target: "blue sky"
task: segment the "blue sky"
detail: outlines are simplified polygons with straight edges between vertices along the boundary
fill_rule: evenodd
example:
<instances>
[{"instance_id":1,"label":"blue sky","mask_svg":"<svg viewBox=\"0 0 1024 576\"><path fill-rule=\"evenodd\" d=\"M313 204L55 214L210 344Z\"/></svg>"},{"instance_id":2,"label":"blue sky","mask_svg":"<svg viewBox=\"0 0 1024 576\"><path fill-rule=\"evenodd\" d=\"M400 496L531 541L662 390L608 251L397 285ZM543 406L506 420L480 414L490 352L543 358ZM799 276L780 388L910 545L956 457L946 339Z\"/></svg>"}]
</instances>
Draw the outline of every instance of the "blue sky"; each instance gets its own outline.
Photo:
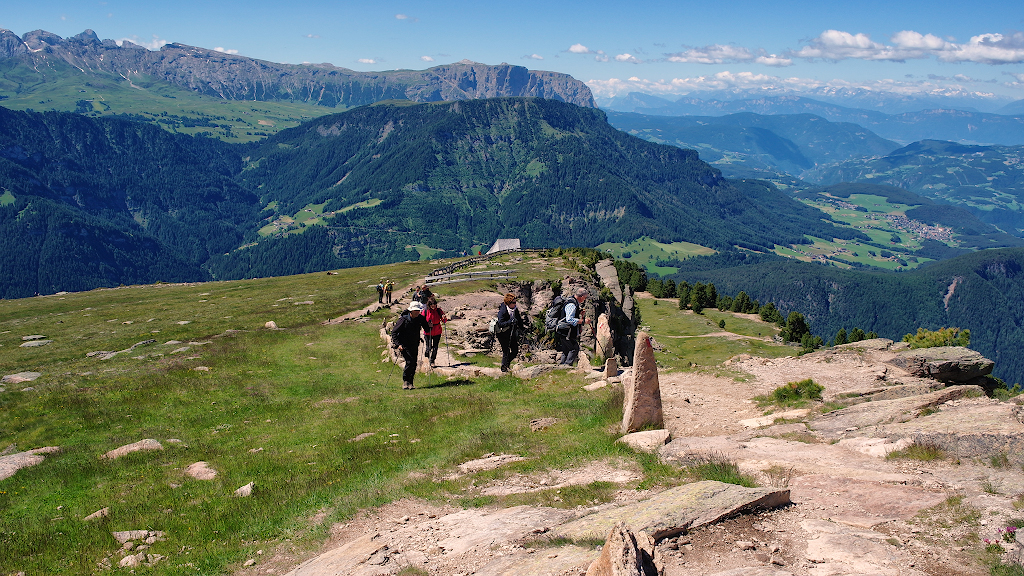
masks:
<instances>
[{"instance_id":1,"label":"blue sky","mask_svg":"<svg viewBox=\"0 0 1024 576\"><path fill-rule=\"evenodd\" d=\"M362 71L404 68L417 69L467 59L490 64L507 63L567 73L588 83L598 97L635 91L667 95L714 89L768 87L785 91L855 87L915 93L949 90L989 93L1016 99L1024 97L1024 2L1003 0L977 3L906 1L811 2L726 0L717 2L683 0L642 2L634 6L605 0L586 2L529 1L487 2L454 0L387 2L184 0L159 2L112 0L8 2L0 13L0 26L19 34L40 28L65 37L93 28L100 38L125 39L153 48L168 42L178 42L278 62L323 62Z\"/></svg>"}]
</instances>

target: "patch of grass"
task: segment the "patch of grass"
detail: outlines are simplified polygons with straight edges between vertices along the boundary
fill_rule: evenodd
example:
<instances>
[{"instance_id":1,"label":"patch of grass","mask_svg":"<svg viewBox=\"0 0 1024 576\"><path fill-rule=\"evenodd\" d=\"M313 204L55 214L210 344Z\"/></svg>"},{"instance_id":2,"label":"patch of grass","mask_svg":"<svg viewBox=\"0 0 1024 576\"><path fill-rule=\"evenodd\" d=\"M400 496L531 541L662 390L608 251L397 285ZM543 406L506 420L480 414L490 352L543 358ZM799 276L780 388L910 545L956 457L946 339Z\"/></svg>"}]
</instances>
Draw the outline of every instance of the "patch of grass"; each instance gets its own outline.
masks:
<instances>
[{"instance_id":1,"label":"patch of grass","mask_svg":"<svg viewBox=\"0 0 1024 576\"><path fill-rule=\"evenodd\" d=\"M450 380L419 373L415 391L403 391L391 364L379 363L385 345L377 335L384 311L366 321L323 326L322 322L376 301L375 283L382 277L393 278L399 290L437 264L412 262L325 274L198 284L136 286L0 302L0 373L41 372L31 391L11 390L0 395L0 449L14 443L18 450L59 445L63 451L0 482L0 573L92 574L97 562L120 549L110 532L142 528L164 531L168 536L149 550L169 558L146 573L176 574L189 562L201 573L218 574L250 557L253 545L271 549L285 542L301 550L316 549L327 535L327 527L361 510L406 497L447 500L464 488L459 481L433 481L435 473L490 452L516 453L529 458L522 469L562 468L612 456L638 462L648 483L674 481L653 459L618 446L609 432L621 419L621 391L584 392L578 376L558 371L526 382L512 377ZM145 438L159 439L165 449L107 461L97 457L110 449ZM606 499L609 488L598 483L560 497L576 502ZM185 477L183 469L201 459L219 472L215 480L204 482ZM157 341L105 361L85 355L92 350L122 350L149 338ZM22 335L43 334L54 343L42 348L18 348ZM530 419L556 416L561 423L541 433L529 432ZM255 480L257 490L247 499L231 497L234 489ZM93 524L79 520L106 506L111 516ZM444 288L441 296L480 288L469 282ZM467 507L494 503L493 496L462 500ZM273 319L283 330L263 329Z\"/></svg>"},{"instance_id":2,"label":"patch of grass","mask_svg":"<svg viewBox=\"0 0 1024 576\"><path fill-rule=\"evenodd\" d=\"M1005 468L1010 467L1010 462L1007 453L1000 453L990 456L990 463L993 468Z\"/></svg>"},{"instance_id":3,"label":"patch of grass","mask_svg":"<svg viewBox=\"0 0 1024 576\"><path fill-rule=\"evenodd\" d=\"M757 482L753 477L741 473L737 464L722 453L715 451L702 453L694 453L687 455L684 459L683 467L689 476L695 481L711 480L748 487L757 487Z\"/></svg>"},{"instance_id":4,"label":"patch of grass","mask_svg":"<svg viewBox=\"0 0 1024 576\"><path fill-rule=\"evenodd\" d=\"M613 482L597 481L586 485L570 486L532 492L515 494L497 498L494 503L504 507L523 505L530 505L557 508L575 508L579 506L591 506L614 501L616 491L621 487Z\"/></svg>"},{"instance_id":5,"label":"patch of grass","mask_svg":"<svg viewBox=\"0 0 1024 576\"><path fill-rule=\"evenodd\" d=\"M1015 510L1019 510L1024 509L1024 493L1019 493L1021 494L1017 494L1012 504Z\"/></svg>"},{"instance_id":6,"label":"patch of grass","mask_svg":"<svg viewBox=\"0 0 1024 576\"><path fill-rule=\"evenodd\" d=\"M527 538L517 543L524 548L544 549L553 548L559 548L572 545L588 549L594 549L605 544L605 540L598 538L586 538L578 539L561 536L543 536Z\"/></svg>"},{"instance_id":7,"label":"patch of grass","mask_svg":"<svg viewBox=\"0 0 1024 576\"><path fill-rule=\"evenodd\" d=\"M930 443L920 443L915 441L913 444L901 450L897 450L890 452L885 456L887 460L903 459L925 461L931 461L943 459L947 456L945 452L940 446Z\"/></svg>"},{"instance_id":8,"label":"patch of grass","mask_svg":"<svg viewBox=\"0 0 1024 576\"><path fill-rule=\"evenodd\" d=\"M769 395L761 395L752 398L760 407L773 406L799 408L807 405L809 400L821 400L824 387L816 383L811 379L791 382L777 388Z\"/></svg>"},{"instance_id":9,"label":"patch of grass","mask_svg":"<svg viewBox=\"0 0 1024 576\"><path fill-rule=\"evenodd\" d=\"M981 483L981 487L984 492L991 494L999 494L999 492L996 488L994 484L989 480L985 480Z\"/></svg>"},{"instance_id":10,"label":"patch of grass","mask_svg":"<svg viewBox=\"0 0 1024 576\"><path fill-rule=\"evenodd\" d=\"M777 435L777 437L781 439L800 442L808 444L815 444L822 443L821 438L809 432L789 432Z\"/></svg>"}]
</instances>

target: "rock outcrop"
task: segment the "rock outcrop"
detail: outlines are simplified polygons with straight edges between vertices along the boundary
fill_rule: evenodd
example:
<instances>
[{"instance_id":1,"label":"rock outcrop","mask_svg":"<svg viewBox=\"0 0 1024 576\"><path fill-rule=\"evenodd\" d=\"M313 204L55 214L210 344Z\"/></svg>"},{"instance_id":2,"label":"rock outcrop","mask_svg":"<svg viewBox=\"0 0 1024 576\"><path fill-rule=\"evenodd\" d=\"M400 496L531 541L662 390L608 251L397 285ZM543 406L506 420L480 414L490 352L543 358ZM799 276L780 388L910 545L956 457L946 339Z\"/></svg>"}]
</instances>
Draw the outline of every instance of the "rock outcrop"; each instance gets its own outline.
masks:
<instances>
[{"instance_id":1,"label":"rock outcrop","mask_svg":"<svg viewBox=\"0 0 1024 576\"><path fill-rule=\"evenodd\" d=\"M535 97L558 100L586 107L596 107L592 93L585 84L564 73L529 70L525 67L506 64L488 65L465 60L420 71L400 70L381 72L360 72L327 64L300 65L280 64L177 43L167 44L155 52L126 41L119 46L112 40L101 40L90 30L68 39L38 29L21 38L6 29L0 33L0 59L25 61L30 67L46 66L48 62L65 62L84 71L98 70L127 78L147 75L204 95L230 100L297 101L329 107L353 107L390 99L412 100L419 102L447 101L515 96Z\"/></svg>"},{"instance_id":2,"label":"rock outcrop","mask_svg":"<svg viewBox=\"0 0 1024 576\"><path fill-rule=\"evenodd\" d=\"M934 347L903 351L898 353L889 363L908 371L913 377L932 378L943 382L966 383L991 373L995 363L979 353L964 347Z\"/></svg>"}]
</instances>

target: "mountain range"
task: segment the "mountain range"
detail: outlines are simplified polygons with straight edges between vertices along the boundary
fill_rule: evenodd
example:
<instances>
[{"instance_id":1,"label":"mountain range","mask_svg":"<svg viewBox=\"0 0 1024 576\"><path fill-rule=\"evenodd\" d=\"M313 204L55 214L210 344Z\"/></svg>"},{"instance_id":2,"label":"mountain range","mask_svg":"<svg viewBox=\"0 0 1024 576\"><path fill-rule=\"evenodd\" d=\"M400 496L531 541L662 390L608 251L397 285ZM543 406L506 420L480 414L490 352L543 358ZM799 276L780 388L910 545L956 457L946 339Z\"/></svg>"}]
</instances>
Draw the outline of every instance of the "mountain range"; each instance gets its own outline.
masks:
<instances>
[{"instance_id":1,"label":"mountain range","mask_svg":"<svg viewBox=\"0 0 1024 576\"><path fill-rule=\"evenodd\" d=\"M467 61L416 71L359 72L326 64L299 65L281 64L176 43L168 44L155 51L124 41L119 45L112 40L100 40L91 29L66 39L40 29L20 36L0 28L0 63L9 68L17 68L17 74L7 74L6 79L15 92L46 80L49 75L69 73L69 67L82 75L119 79L130 85L133 81L154 79L202 94L226 100L301 102L331 108L348 108L387 99L406 99L420 102L510 96L531 96L563 101L586 107L595 106L592 94L586 85L566 74L531 70L507 64L492 66Z\"/></svg>"},{"instance_id":2,"label":"mountain range","mask_svg":"<svg viewBox=\"0 0 1024 576\"><path fill-rule=\"evenodd\" d=\"M674 101L641 93L631 93L626 96L604 101L602 107L610 110L660 116L720 116L744 112L766 115L813 114L834 122L853 123L872 131L883 138L905 144L924 139L946 140L977 144L1024 145L1024 112L1018 110L1015 115L989 113L949 106L924 109L919 108L892 113L871 109L849 107L795 95L771 96L725 100L707 99L685 96ZM1018 103L1011 103L1005 108L1009 112L1017 111Z\"/></svg>"}]
</instances>

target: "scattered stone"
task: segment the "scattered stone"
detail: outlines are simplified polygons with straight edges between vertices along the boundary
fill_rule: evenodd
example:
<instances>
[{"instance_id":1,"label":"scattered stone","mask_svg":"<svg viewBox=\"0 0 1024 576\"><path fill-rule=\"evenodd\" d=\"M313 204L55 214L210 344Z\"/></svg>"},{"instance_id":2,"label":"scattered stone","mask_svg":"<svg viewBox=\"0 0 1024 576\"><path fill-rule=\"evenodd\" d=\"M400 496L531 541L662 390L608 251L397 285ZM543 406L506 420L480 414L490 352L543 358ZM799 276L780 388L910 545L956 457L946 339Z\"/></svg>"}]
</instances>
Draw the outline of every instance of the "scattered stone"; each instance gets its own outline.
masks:
<instances>
[{"instance_id":1,"label":"scattered stone","mask_svg":"<svg viewBox=\"0 0 1024 576\"><path fill-rule=\"evenodd\" d=\"M257 563L255 559L247 559L243 564L244 567L248 567L252 566Z\"/></svg>"},{"instance_id":2,"label":"scattered stone","mask_svg":"<svg viewBox=\"0 0 1024 576\"><path fill-rule=\"evenodd\" d=\"M12 476L20 469L36 465L44 461L44 454L50 454L59 452L61 448L54 446L50 446L29 450L27 451L0 456L0 481Z\"/></svg>"},{"instance_id":3,"label":"scattered stone","mask_svg":"<svg viewBox=\"0 0 1024 576\"><path fill-rule=\"evenodd\" d=\"M658 540L698 528L741 513L762 509L771 509L790 504L790 491L765 488L749 488L713 481L702 481L667 490L641 502L595 513L563 525L553 530L553 536L571 538L576 540L600 538L618 522L625 522L628 527L635 532L643 531Z\"/></svg>"},{"instance_id":4,"label":"scattered stone","mask_svg":"<svg viewBox=\"0 0 1024 576\"><path fill-rule=\"evenodd\" d=\"M29 335L27 336L23 336L22 339L24 341L29 341L42 340L46 338L46 336L42 335Z\"/></svg>"},{"instance_id":5,"label":"scattered stone","mask_svg":"<svg viewBox=\"0 0 1024 576\"><path fill-rule=\"evenodd\" d=\"M531 420L530 425L531 431L536 432L541 431L551 426L552 426L558 422L558 418L541 418Z\"/></svg>"},{"instance_id":6,"label":"scattered stone","mask_svg":"<svg viewBox=\"0 0 1024 576\"><path fill-rule=\"evenodd\" d=\"M176 324L181 325L186 325L191 323L191 321L186 321L182 320L184 321L177 321Z\"/></svg>"},{"instance_id":7,"label":"scattered stone","mask_svg":"<svg viewBox=\"0 0 1024 576\"><path fill-rule=\"evenodd\" d=\"M293 305L313 305L314 303L314 301L303 301L299 302L294 302Z\"/></svg>"},{"instance_id":8,"label":"scattered stone","mask_svg":"<svg viewBox=\"0 0 1024 576\"><path fill-rule=\"evenodd\" d=\"M200 371L207 372L211 370L211 368L206 366L197 366L191 369L194 371Z\"/></svg>"},{"instance_id":9,"label":"scattered stone","mask_svg":"<svg viewBox=\"0 0 1024 576\"><path fill-rule=\"evenodd\" d=\"M119 561L119 566L123 568L134 568L142 565L137 555L127 555ZM142 554L144 558L144 553L139 553Z\"/></svg>"},{"instance_id":10,"label":"scattered stone","mask_svg":"<svg viewBox=\"0 0 1024 576\"><path fill-rule=\"evenodd\" d=\"M97 520L102 518L109 517L110 513L109 507L105 507L83 518L84 521L90 521Z\"/></svg>"},{"instance_id":11,"label":"scattered stone","mask_svg":"<svg viewBox=\"0 0 1024 576\"><path fill-rule=\"evenodd\" d=\"M21 348L28 347L39 347L47 345L53 342L51 340L35 340L26 342L20 345Z\"/></svg>"},{"instance_id":12,"label":"scattered stone","mask_svg":"<svg viewBox=\"0 0 1024 576\"><path fill-rule=\"evenodd\" d=\"M589 391L594 391L608 386L608 380L599 380L583 387L584 390Z\"/></svg>"},{"instance_id":13,"label":"scattered stone","mask_svg":"<svg viewBox=\"0 0 1024 576\"><path fill-rule=\"evenodd\" d=\"M261 447L257 447L259 448L254 448L249 450L249 453L255 454L263 451L264 449Z\"/></svg>"},{"instance_id":14,"label":"scattered stone","mask_svg":"<svg viewBox=\"0 0 1024 576\"><path fill-rule=\"evenodd\" d=\"M613 356L607 358L605 362L605 367L604 374L606 378L613 378L618 376L618 367L616 358Z\"/></svg>"},{"instance_id":15,"label":"scattered stone","mask_svg":"<svg viewBox=\"0 0 1024 576\"><path fill-rule=\"evenodd\" d=\"M207 462L203 461L199 461L188 466L185 471L186 475L198 480L213 480L217 474L216 470L210 468Z\"/></svg>"},{"instance_id":16,"label":"scattered stone","mask_svg":"<svg viewBox=\"0 0 1024 576\"><path fill-rule=\"evenodd\" d=\"M624 443L637 451L654 453L668 442L671 436L668 430L662 429L637 432L625 435L617 440L617 442Z\"/></svg>"},{"instance_id":17,"label":"scattered stone","mask_svg":"<svg viewBox=\"0 0 1024 576\"><path fill-rule=\"evenodd\" d=\"M35 391L35 388L33 387L28 387L20 389L23 392L28 392Z\"/></svg>"},{"instance_id":18,"label":"scattered stone","mask_svg":"<svg viewBox=\"0 0 1024 576\"><path fill-rule=\"evenodd\" d=\"M26 371L4 376L1 381L6 384L15 384L33 381L40 377L42 373Z\"/></svg>"},{"instance_id":19,"label":"scattered stone","mask_svg":"<svg viewBox=\"0 0 1024 576\"><path fill-rule=\"evenodd\" d=\"M525 458L517 455L502 454L498 455L489 454L479 459L468 461L458 466L461 473L466 474L493 469L505 464L525 460Z\"/></svg>"},{"instance_id":20,"label":"scattered stone","mask_svg":"<svg viewBox=\"0 0 1024 576\"><path fill-rule=\"evenodd\" d=\"M636 337L632 377L625 382L624 414L621 429L623 433L635 432L649 426L660 427L664 424L658 372L650 336L641 330Z\"/></svg>"},{"instance_id":21,"label":"scattered stone","mask_svg":"<svg viewBox=\"0 0 1024 576\"><path fill-rule=\"evenodd\" d=\"M173 354L186 352L190 350L190 347L186 346L182 347L179 347L169 353Z\"/></svg>"},{"instance_id":22,"label":"scattered stone","mask_svg":"<svg viewBox=\"0 0 1024 576\"><path fill-rule=\"evenodd\" d=\"M357 442L372 436L376 434L372 432L368 432L366 433L362 433L353 438L349 439L349 442Z\"/></svg>"},{"instance_id":23,"label":"scattered stone","mask_svg":"<svg viewBox=\"0 0 1024 576\"><path fill-rule=\"evenodd\" d=\"M107 452L101 457L107 459L112 460L128 454L139 451L156 450L163 450L163 446L155 439L145 439L134 443L122 446Z\"/></svg>"},{"instance_id":24,"label":"scattered stone","mask_svg":"<svg viewBox=\"0 0 1024 576\"><path fill-rule=\"evenodd\" d=\"M545 373L556 369L556 365L552 364L538 364L514 369L512 373L518 378L526 380L535 378Z\"/></svg>"},{"instance_id":25,"label":"scattered stone","mask_svg":"<svg viewBox=\"0 0 1024 576\"><path fill-rule=\"evenodd\" d=\"M279 330L279 328L275 321L271 320L272 321L267 321L264 326L266 329L275 330Z\"/></svg>"},{"instance_id":26,"label":"scattered stone","mask_svg":"<svg viewBox=\"0 0 1024 576\"><path fill-rule=\"evenodd\" d=\"M254 482L250 482L234 491L234 497L248 497L252 494L254 487Z\"/></svg>"},{"instance_id":27,"label":"scattered stone","mask_svg":"<svg viewBox=\"0 0 1024 576\"><path fill-rule=\"evenodd\" d=\"M112 532L112 535L118 543L123 545L131 541L142 540L150 536L151 532L147 530L130 530L128 531L122 531Z\"/></svg>"}]
</instances>

